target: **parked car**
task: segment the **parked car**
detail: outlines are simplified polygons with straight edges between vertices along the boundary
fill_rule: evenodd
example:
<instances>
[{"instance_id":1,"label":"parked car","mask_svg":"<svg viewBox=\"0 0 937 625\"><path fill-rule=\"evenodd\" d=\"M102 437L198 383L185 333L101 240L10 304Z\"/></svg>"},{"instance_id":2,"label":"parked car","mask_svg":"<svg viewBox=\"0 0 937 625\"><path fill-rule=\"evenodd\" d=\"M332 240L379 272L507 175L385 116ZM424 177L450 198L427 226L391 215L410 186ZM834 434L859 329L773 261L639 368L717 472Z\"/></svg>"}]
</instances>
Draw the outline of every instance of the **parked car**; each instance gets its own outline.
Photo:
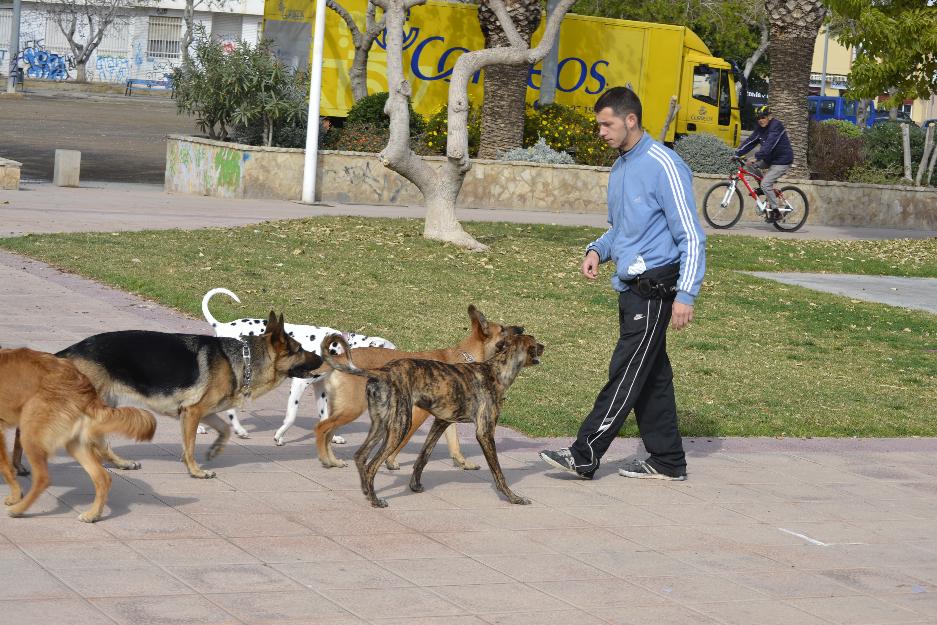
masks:
<instances>
[{"instance_id":1,"label":"parked car","mask_svg":"<svg viewBox=\"0 0 937 625\"><path fill-rule=\"evenodd\" d=\"M889 110L882 110L877 113L872 125L878 125L892 121ZM917 126L917 125L911 118L909 114L900 110L897 113L897 123L908 123Z\"/></svg>"},{"instance_id":2,"label":"parked car","mask_svg":"<svg viewBox=\"0 0 937 625\"><path fill-rule=\"evenodd\" d=\"M858 101L836 96L808 96L808 111L810 120L820 121L831 119L848 121L857 125ZM870 109L867 114L866 125L870 127L875 116L874 103L870 103Z\"/></svg>"}]
</instances>

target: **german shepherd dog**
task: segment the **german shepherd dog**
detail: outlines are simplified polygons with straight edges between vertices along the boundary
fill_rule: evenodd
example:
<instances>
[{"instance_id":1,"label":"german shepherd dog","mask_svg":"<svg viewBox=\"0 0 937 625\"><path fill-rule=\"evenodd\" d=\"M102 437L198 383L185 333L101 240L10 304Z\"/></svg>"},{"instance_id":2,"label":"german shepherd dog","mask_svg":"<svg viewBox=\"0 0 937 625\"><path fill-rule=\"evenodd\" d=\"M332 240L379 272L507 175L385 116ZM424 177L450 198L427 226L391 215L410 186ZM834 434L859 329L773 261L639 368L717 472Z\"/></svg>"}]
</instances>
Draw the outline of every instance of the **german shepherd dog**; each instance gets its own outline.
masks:
<instances>
[{"instance_id":1,"label":"german shepherd dog","mask_svg":"<svg viewBox=\"0 0 937 625\"><path fill-rule=\"evenodd\" d=\"M354 348L354 360L362 369L375 369L395 360L405 358L416 358L451 363L469 363L486 360L494 356L498 342L510 335L523 334L523 327L506 325L488 321L483 313L473 305L469 305L468 310L471 326L471 333L454 347L418 352L408 352L379 348ZM368 408L365 386L365 380L355 375L334 371L324 379L330 412L328 419L321 420L316 427L316 442L319 459L325 467L343 467L347 464L335 456L330 444L334 433L338 428L353 421L363 414ZM393 470L400 469L395 456L430 414L417 406L414 410L411 428L400 444L387 458L387 468ZM479 469L478 465L466 461L461 452L455 428L451 428L446 431L449 453L456 466L468 470ZM345 355L338 355L338 362L344 362Z\"/></svg>"},{"instance_id":2,"label":"german shepherd dog","mask_svg":"<svg viewBox=\"0 0 937 625\"><path fill-rule=\"evenodd\" d=\"M327 341L339 342L348 356L346 365L339 362L324 349L323 356L328 364L339 371L367 379L367 396L372 425L364 442L355 455L363 492L374 507L387 507L387 501L376 496L373 483L379 466L403 441L411 426L411 415L415 406L432 414L435 419L414 467L410 483L412 492L422 492L421 474L440 435L451 423L475 423L476 436L494 477L497 488L514 504L529 504L530 500L514 493L508 486L501 470L495 447L494 434L504 396L523 367L539 364L544 348L532 335L511 335L498 342L496 355L484 362L467 364L451 364L434 361L408 358L393 361L378 369L362 370L353 363L354 352L350 351L340 335L328 336L322 344L327 347Z\"/></svg>"},{"instance_id":3,"label":"german shepherd dog","mask_svg":"<svg viewBox=\"0 0 937 625\"><path fill-rule=\"evenodd\" d=\"M104 401L110 405L130 404L145 407L157 413L180 418L183 443L183 460L193 478L212 478L216 473L204 470L196 463L194 456L196 433L199 422L203 421L219 433L206 458L210 460L222 451L230 435L230 425L216 413L240 405L245 399L258 397L271 390L288 377L308 377L322 365L322 359L314 353L303 350L299 343L285 333L283 317L271 311L264 333L242 339L145 331L119 331L94 335L55 354L69 360L90 379ZM119 468L136 470L140 464L119 457L106 447L101 453Z\"/></svg>"},{"instance_id":4,"label":"german shepherd dog","mask_svg":"<svg viewBox=\"0 0 937 625\"><path fill-rule=\"evenodd\" d=\"M103 404L89 379L78 371L70 362L46 353L21 348L17 349L0 349L0 469L12 492L5 500L9 516L21 516L49 486L48 458L63 446L80 464L94 483L95 495L93 506L78 517L83 522L94 522L100 518L109 492L111 478L95 448L104 446L103 437L110 433L118 433L140 441L153 439L157 420L149 412L136 408L111 408ZM34 477L31 488L24 498L7 455L3 427L17 427L18 438L33 468Z\"/></svg>"}]
</instances>

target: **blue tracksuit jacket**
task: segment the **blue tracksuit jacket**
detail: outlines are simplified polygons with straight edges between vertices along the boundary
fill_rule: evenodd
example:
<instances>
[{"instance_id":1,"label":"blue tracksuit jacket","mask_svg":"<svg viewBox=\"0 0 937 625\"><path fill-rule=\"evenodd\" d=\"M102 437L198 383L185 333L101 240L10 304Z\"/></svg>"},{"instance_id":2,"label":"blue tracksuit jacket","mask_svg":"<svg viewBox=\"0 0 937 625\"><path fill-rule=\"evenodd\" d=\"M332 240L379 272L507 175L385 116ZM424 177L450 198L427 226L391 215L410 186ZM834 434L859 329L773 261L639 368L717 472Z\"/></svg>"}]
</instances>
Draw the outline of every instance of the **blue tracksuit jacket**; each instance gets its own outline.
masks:
<instances>
[{"instance_id":1,"label":"blue tracksuit jacket","mask_svg":"<svg viewBox=\"0 0 937 625\"><path fill-rule=\"evenodd\" d=\"M628 152L619 157L612 168L608 185L608 221L611 227L586 249L596 251L601 263L612 259L616 265L616 273L612 278L612 285L618 292L629 289L623 282L647 270L680 262L680 275L677 285L676 302L692 305L699 291L705 269L705 237L697 215L690 169L679 156L645 133L641 140Z\"/></svg>"}]
</instances>

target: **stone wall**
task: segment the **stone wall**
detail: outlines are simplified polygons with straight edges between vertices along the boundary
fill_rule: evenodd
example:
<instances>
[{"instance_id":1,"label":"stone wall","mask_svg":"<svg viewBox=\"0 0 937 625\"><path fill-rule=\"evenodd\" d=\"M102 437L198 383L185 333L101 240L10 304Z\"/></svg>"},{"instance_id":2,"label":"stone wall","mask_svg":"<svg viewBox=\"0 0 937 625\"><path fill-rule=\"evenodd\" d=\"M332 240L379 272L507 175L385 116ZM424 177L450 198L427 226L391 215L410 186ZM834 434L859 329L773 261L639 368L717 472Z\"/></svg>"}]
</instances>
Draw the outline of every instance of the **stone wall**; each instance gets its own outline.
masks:
<instances>
[{"instance_id":1,"label":"stone wall","mask_svg":"<svg viewBox=\"0 0 937 625\"><path fill-rule=\"evenodd\" d=\"M167 148L166 191L233 197L297 199L301 196L304 151L300 149L265 148L171 135ZM542 210L556 212L605 213L608 169L574 165L547 165L476 160L467 175L458 200L462 207ZM816 181L791 180L807 194L810 205L808 224L866 226L937 230L937 190L904 187ZM317 186L318 200L347 203L380 204L421 204L422 196L411 183L383 166L374 154L325 151L320 153ZM699 205L708 187L724 178L712 175L695 175L694 190ZM743 220L756 220L753 203L747 199ZM429 156L430 165L441 166L445 158Z\"/></svg>"},{"instance_id":2,"label":"stone wall","mask_svg":"<svg viewBox=\"0 0 937 625\"><path fill-rule=\"evenodd\" d=\"M19 186L21 170L21 163L7 159L0 158L0 190L18 190Z\"/></svg>"}]
</instances>

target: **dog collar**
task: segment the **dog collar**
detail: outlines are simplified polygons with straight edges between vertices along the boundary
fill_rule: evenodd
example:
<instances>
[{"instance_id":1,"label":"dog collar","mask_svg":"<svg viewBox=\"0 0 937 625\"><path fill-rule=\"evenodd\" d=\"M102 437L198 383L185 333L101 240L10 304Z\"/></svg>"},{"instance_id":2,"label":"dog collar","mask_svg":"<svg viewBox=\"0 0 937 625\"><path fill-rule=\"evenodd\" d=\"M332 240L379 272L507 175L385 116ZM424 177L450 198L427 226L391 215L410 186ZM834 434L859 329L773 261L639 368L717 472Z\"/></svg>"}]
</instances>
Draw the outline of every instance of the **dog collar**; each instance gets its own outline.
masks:
<instances>
[{"instance_id":1,"label":"dog collar","mask_svg":"<svg viewBox=\"0 0 937 625\"><path fill-rule=\"evenodd\" d=\"M464 359L466 363L473 363L476 361L475 357L468 353L469 352L462 351L461 355Z\"/></svg>"},{"instance_id":2,"label":"dog collar","mask_svg":"<svg viewBox=\"0 0 937 625\"><path fill-rule=\"evenodd\" d=\"M250 390L252 378L251 355L249 343L242 341L242 356L244 363L244 370L242 382L243 382L241 391L242 395L247 396L250 394Z\"/></svg>"}]
</instances>

